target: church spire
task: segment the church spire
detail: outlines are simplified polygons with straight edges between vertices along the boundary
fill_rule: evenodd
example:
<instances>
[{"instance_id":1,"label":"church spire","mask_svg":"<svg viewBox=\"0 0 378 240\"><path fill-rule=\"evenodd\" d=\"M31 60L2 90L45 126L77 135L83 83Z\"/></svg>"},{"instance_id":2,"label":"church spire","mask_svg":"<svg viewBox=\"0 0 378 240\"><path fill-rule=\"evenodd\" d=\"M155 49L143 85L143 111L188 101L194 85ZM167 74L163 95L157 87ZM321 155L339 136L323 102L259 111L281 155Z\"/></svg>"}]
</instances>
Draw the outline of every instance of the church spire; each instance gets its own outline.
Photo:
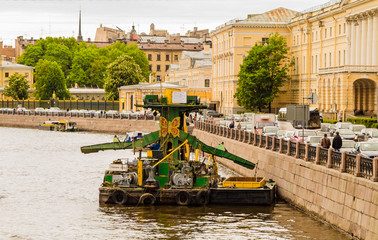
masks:
<instances>
[{"instance_id":1,"label":"church spire","mask_svg":"<svg viewBox=\"0 0 378 240\"><path fill-rule=\"evenodd\" d=\"M77 37L77 41L79 42L83 41L83 38L81 32L81 11L80 9L79 16L79 32Z\"/></svg>"}]
</instances>

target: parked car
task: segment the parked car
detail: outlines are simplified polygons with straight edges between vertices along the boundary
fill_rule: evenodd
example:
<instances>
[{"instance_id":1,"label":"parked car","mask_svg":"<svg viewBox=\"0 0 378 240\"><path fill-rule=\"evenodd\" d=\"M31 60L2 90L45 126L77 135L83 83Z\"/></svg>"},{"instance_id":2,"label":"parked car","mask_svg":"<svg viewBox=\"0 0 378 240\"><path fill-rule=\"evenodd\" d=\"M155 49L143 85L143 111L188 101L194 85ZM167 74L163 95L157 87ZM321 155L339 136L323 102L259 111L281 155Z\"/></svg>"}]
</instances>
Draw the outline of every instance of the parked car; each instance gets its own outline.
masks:
<instances>
[{"instance_id":1,"label":"parked car","mask_svg":"<svg viewBox=\"0 0 378 240\"><path fill-rule=\"evenodd\" d=\"M308 137L311 136L317 136L317 135L316 131L312 130L295 130L293 136L289 139L292 141L306 142Z\"/></svg>"},{"instance_id":2,"label":"parked car","mask_svg":"<svg viewBox=\"0 0 378 240\"><path fill-rule=\"evenodd\" d=\"M286 130L278 130L276 136L278 137L276 138L280 138L279 139L284 137L286 132L288 131Z\"/></svg>"},{"instance_id":3,"label":"parked car","mask_svg":"<svg viewBox=\"0 0 378 240\"><path fill-rule=\"evenodd\" d=\"M294 131L286 131L286 132L283 138L285 138L283 139L287 141L290 140L294 133Z\"/></svg>"},{"instance_id":4,"label":"parked car","mask_svg":"<svg viewBox=\"0 0 378 240\"><path fill-rule=\"evenodd\" d=\"M366 128L361 130L361 135L362 133L365 137L365 140L368 140L369 138L373 138L373 133L374 133L378 132L378 129L372 128Z\"/></svg>"},{"instance_id":5,"label":"parked car","mask_svg":"<svg viewBox=\"0 0 378 240\"><path fill-rule=\"evenodd\" d=\"M275 126L267 126L263 128L262 133L265 136L276 136L277 132L278 132L279 128Z\"/></svg>"},{"instance_id":6,"label":"parked car","mask_svg":"<svg viewBox=\"0 0 378 240\"><path fill-rule=\"evenodd\" d=\"M23 114L23 113L27 114L31 113L31 110L27 109L23 107L19 108L15 111L19 114Z\"/></svg>"},{"instance_id":7,"label":"parked car","mask_svg":"<svg viewBox=\"0 0 378 240\"><path fill-rule=\"evenodd\" d=\"M312 147L313 146L317 146L320 145L321 141L321 139L325 136L309 136L306 141L306 143L310 143Z\"/></svg>"},{"instance_id":8,"label":"parked car","mask_svg":"<svg viewBox=\"0 0 378 240\"><path fill-rule=\"evenodd\" d=\"M72 116L77 117L79 116L79 110L73 109L74 110L70 110L69 112Z\"/></svg>"},{"instance_id":9,"label":"parked car","mask_svg":"<svg viewBox=\"0 0 378 240\"><path fill-rule=\"evenodd\" d=\"M354 148L353 153L358 154L360 153L370 158L378 157L378 142L357 142L355 145L355 150Z\"/></svg>"},{"instance_id":10,"label":"parked car","mask_svg":"<svg viewBox=\"0 0 378 240\"><path fill-rule=\"evenodd\" d=\"M321 131L325 132L329 132L331 129L331 124L329 123L321 123Z\"/></svg>"},{"instance_id":11,"label":"parked car","mask_svg":"<svg viewBox=\"0 0 378 240\"><path fill-rule=\"evenodd\" d=\"M347 140L356 140L357 142L357 137L355 133L352 130L348 129L339 129L338 131L341 138Z\"/></svg>"},{"instance_id":12,"label":"parked car","mask_svg":"<svg viewBox=\"0 0 378 240\"><path fill-rule=\"evenodd\" d=\"M335 125L335 127L337 130L342 129L349 129L350 127L350 126L354 125L350 122L337 122Z\"/></svg>"},{"instance_id":13,"label":"parked car","mask_svg":"<svg viewBox=\"0 0 378 240\"><path fill-rule=\"evenodd\" d=\"M218 117L223 117L223 114L220 113L214 110L209 110L206 112L207 116Z\"/></svg>"},{"instance_id":14,"label":"parked car","mask_svg":"<svg viewBox=\"0 0 378 240\"><path fill-rule=\"evenodd\" d=\"M125 118L129 118L133 112L129 110L124 110L120 113L120 117L121 119Z\"/></svg>"},{"instance_id":15,"label":"parked car","mask_svg":"<svg viewBox=\"0 0 378 240\"><path fill-rule=\"evenodd\" d=\"M78 113L79 117L90 117L90 112L88 110L82 109L78 111Z\"/></svg>"},{"instance_id":16,"label":"parked car","mask_svg":"<svg viewBox=\"0 0 378 240\"><path fill-rule=\"evenodd\" d=\"M35 108L34 112L35 110L35 113L39 114L43 113L42 114L46 112L47 111L43 108L40 107L36 108Z\"/></svg>"},{"instance_id":17,"label":"parked car","mask_svg":"<svg viewBox=\"0 0 378 240\"><path fill-rule=\"evenodd\" d=\"M352 140L343 140L342 142L342 146L340 150L341 152L345 152L343 151L350 153L348 152L353 152L355 148L354 149L356 142Z\"/></svg>"},{"instance_id":18,"label":"parked car","mask_svg":"<svg viewBox=\"0 0 378 240\"><path fill-rule=\"evenodd\" d=\"M58 107L51 107L51 108L46 110L46 113L49 114L54 115L52 116L56 115L57 116L65 112L65 111L62 110Z\"/></svg>"},{"instance_id":19,"label":"parked car","mask_svg":"<svg viewBox=\"0 0 378 240\"><path fill-rule=\"evenodd\" d=\"M105 115L108 117L120 118L118 117L121 115L119 115L118 111L114 110L110 110L106 111Z\"/></svg>"}]
</instances>

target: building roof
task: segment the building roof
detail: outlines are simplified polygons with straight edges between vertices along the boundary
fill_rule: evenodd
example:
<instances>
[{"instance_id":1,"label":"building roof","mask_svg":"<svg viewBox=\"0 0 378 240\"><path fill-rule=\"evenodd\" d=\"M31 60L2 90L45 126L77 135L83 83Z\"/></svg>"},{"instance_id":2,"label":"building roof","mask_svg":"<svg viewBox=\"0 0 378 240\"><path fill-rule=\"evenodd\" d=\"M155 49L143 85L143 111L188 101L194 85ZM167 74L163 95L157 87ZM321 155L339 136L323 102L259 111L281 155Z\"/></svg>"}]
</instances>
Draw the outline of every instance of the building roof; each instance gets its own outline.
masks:
<instances>
[{"instance_id":1,"label":"building roof","mask_svg":"<svg viewBox=\"0 0 378 240\"><path fill-rule=\"evenodd\" d=\"M161 89L159 88L166 89L170 89L185 88L185 86L164 82L160 83L161 82L149 83L143 82L135 85L131 85L125 86L120 87L120 90L126 90L145 89Z\"/></svg>"},{"instance_id":2,"label":"building roof","mask_svg":"<svg viewBox=\"0 0 378 240\"><path fill-rule=\"evenodd\" d=\"M17 68L34 69L34 67L32 67L11 62L2 60L1 62L0 60L0 68Z\"/></svg>"},{"instance_id":3,"label":"building roof","mask_svg":"<svg viewBox=\"0 0 378 240\"><path fill-rule=\"evenodd\" d=\"M227 22L217 27L215 31L231 25L238 26L248 25L251 26L255 25L260 26L266 25L277 26L285 25L290 22L290 20L298 14L296 11L280 7L260 14L251 14L245 19L234 19Z\"/></svg>"},{"instance_id":4,"label":"building roof","mask_svg":"<svg viewBox=\"0 0 378 240\"><path fill-rule=\"evenodd\" d=\"M210 48L210 51L204 51L204 50L197 52L187 51L183 51L182 54L182 58L186 58L201 59L211 59L211 55L212 53Z\"/></svg>"},{"instance_id":5,"label":"building roof","mask_svg":"<svg viewBox=\"0 0 378 240\"><path fill-rule=\"evenodd\" d=\"M168 44L162 43L150 43L145 42L141 43L138 43L138 45L139 49L144 50L177 50L181 51L186 50L199 51L203 49L203 45L195 44L191 44L171 43L166 43Z\"/></svg>"}]
</instances>

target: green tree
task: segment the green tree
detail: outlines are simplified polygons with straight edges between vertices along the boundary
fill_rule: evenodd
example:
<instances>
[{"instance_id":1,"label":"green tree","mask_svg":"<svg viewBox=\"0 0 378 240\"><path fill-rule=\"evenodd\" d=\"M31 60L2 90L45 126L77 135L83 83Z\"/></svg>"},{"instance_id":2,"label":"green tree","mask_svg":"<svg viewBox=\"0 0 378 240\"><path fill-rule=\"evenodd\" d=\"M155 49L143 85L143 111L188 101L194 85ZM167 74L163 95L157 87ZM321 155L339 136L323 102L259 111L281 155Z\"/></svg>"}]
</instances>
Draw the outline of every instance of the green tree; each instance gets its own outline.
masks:
<instances>
[{"instance_id":1,"label":"green tree","mask_svg":"<svg viewBox=\"0 0 378 240\"><path fill-rule=\"evenodd\" d=\"M16 73L12 75L11 75L9 79L9 85L4 88L5 92L4 95L10 97L11 97L16 100L24 99L28 99L28 94L27 90L29 89L29 85L24 75L18 74L20 73Z\"/></svg>"},{"instance_id":2,"label":"green tree","mask_svg":"<svg viewBox=\"0 0 378 240\"><path fill-rule=\"evenodd\" d=\"M280 88L289 78L288 73L289 67L292 67L292 62L288 57L288 49L285 38L276 34L270 36L270 38L266 44L256 44L249 52L248 56L244 58L243 62L240 66L238 85L234 96L237 100L238 104L248 110L252 110L256 107L260 112L262 108L268 107L271 113L271 104L275 97L277 97L280 92Z\"/></svg>"},{"instance_id":3,"label":"green tree","mask_svg":"<svg viewBox=\"0 0 378 240\"><path fill-rule=\"evenodd\" d=\"M127 55L121 55L116 60L108 65L106 73L107 76L105 80L105 91L109 100L119 100L119 95L118 88L122 86L136 84L144 80L142 73L141 75L141 70L138 64L136 64L133 58Z\"/></svg>"},{"instance_id":4,"label":"green tree","mask_svg":"<svg viewBox=\"0 0 378 240\"><path fill-rule=\"evenodd\" d=\"M96 59L100 58L99 51L98 53L98 48L96 46L84 47L81 46L77 52L76 52L72 62L72 69L70 73L69 78L68 85L73 87L76 82L80 87L86 86L89 87L92 87L90 76L93 69L91 69L92 64ZM102 68L105 68L106 64L105 66Z\"/></svg>"},{"instance_id":5,"label":"green tree","mask_svg":"<svg viewBox=\"0 0 378 240\"><path fill-rule=\"evenodd\" d=\"M42 59L36 64L35 72L34 76L36 81L36 89L35 94L38 99L47 100L51 98L54 92L58 98L66 98L70 96L69 91L67 90L65 81L64 74L59 64L54 61L51 61Z\"/></svg>"}]
</instances>

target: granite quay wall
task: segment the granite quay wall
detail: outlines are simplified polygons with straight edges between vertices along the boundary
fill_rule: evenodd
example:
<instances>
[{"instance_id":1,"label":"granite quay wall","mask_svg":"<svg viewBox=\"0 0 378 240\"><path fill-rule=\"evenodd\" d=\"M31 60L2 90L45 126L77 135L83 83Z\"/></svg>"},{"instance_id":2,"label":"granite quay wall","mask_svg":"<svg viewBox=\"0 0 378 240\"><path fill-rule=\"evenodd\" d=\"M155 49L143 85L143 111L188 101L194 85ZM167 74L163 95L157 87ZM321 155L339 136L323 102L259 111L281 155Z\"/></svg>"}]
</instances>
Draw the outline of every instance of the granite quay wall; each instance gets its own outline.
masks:
<instances>
[{"instance_id":1,"label":"granite quay wall","mask_svg":"<svg viewBox=\"0 0 378 240\"><path fill-rule=\"evenodd\" d=\"M307 212L324 220L360 239L378 239L378 182L378 158L373 159L365 158L360 155L356 156L344 153L338 153L328 149L287 141L273 137L265 137L245 131L220 127L209 122L195 122L194 135L208 145L216 146L223 142L226 149L230 152L258 164L258 175L275 180L278 186L278 194L284 199ZM248 170L225 159L217 160L245 176L254 174L254 170Z\"/></svg>"},{"instance_id":2,"label":"granite quay wall","mask_svg":"<svg viewBox=\"0 0 378 240\"><path fill-rule=\"evenodd\" d=\"M79 130L84 131L107 133L116 134L120 134L125 135L127 131L137 131L150 132L157 131L159 127L157 122L153 120L137 119L124 119L102 118L87 118L81 117L59 116L45 116L23 115L16 115L0 114L0 126L7 127L34 128L38 128L41 123L48 120L69 120L74 121L77 123Z\"/></svg>"}]
</instances>

